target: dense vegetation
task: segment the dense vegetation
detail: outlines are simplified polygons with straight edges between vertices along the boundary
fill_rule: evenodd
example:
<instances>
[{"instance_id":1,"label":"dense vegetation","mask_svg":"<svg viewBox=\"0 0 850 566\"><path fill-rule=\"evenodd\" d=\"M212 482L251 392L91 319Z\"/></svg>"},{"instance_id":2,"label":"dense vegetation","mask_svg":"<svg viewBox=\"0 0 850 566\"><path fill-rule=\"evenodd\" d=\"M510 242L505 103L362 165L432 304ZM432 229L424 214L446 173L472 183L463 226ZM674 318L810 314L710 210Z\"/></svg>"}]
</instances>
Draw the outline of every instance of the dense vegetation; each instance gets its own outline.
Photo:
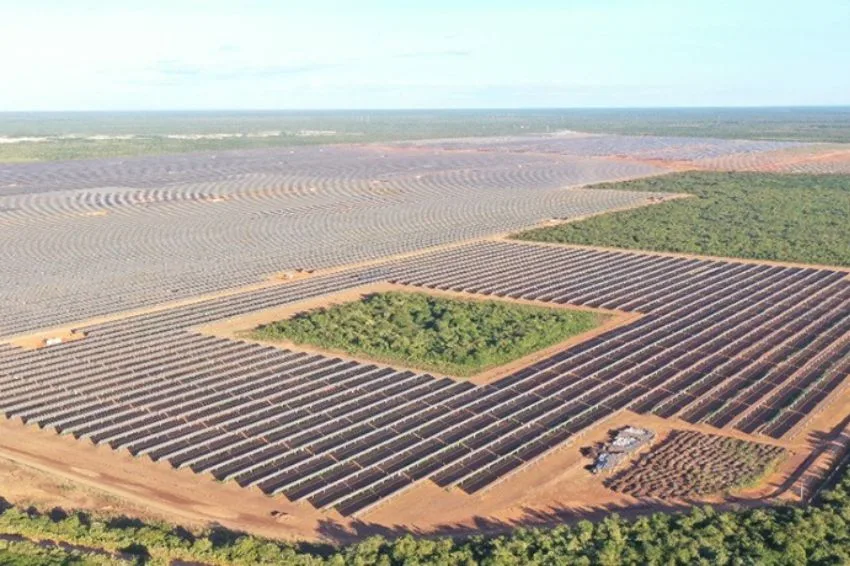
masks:
<instances>
[{"instance_id":1,"label":"dense vegetation","mask_svg":"<svg viewBox=\"0 0 850 566\"><path fill-rule=\"evenodd\" d=\"M293 342L423 369L463 376L505 363L593 328L601 321L602 316L592 312L542 308L495 301L460 300L417 293L388 292L369 295L362 300L301 313L294 317L263 326L253 332L252 337L267 340L287 340Z\"/></svg>"},{"instance_id":2,"label":"dense vegetation","mask_svg":"<svg viewBox=\"0 0 850 566\"><path fill-rule=\"evenodd\" d=\"M265 540L218 529L199 534L162 524L147 524L127 519L110 519L79 513L66 516L9 508L0 514L0 532L28 537L31 541L56 541L106 551L106 556L85 555L77 551L67 551L68 560L62 562L60 550L45 550L45 559L38 562L34 544L25 548L0 546L0 564L120 564L132 558L136 563L168 564L172 559L199 563L247 565L265 564L355 566L388 565L505 565L604 564L757 564L761 565L842 564L850 563L850 474L846 473L835 489L824 494L818 504L800 508L791 506L723 512L697 507L687 514L660 513L630 521L613 515L597 523L583 521L550 529L520 529L511 534L499 536L477 536L463 540L404 537L391 541L376 536L344 548L325 546L305 547ZM107 558L120 552L122 558Z\"/></svg>"},{"instance_id":3,"label":"dense vegetation","mask_svg":"<svg viewBox=\"0 0 850 566\"><path fill-rule=\"evenodd\" d=\"M50 160L133 155L346 142L382 142L412 139L508 135L554 131L564 129L606 133L844 142L850 142L850 108L794 108L722 109L698 108L694 109L582 109L391 111L303 111L48 113L0 113L0 138L49 138L42 141L21 141L17 143L0 143L0 161ZM192 136L244 134L240 137L192 139Z\"/></svg>"},{"instance_id":4,"label":"dense vegetation","mask_svg":"<svg viewBox=\"0 0 850 566\"><path fill-rule=\"evenodd\" d=\"M564 111L569 129L592 132L605 133L738 139L761 139L818 142L850 142L850 107L843 107L695 108L623 109L593 109Z\"/></svg>"},{"instance_id":5,"label":"dense vegetation","mask_svg":"<svg viewBox=\"0 0 850 566\"><path fill-rule=\"evenodd\" d=\"M25 539L17 540L13 539L7 540L0 535L0 564L7 566L85 566L130 565L139 562L133 558L125 559L117 555L113 555L99 551L89 551L71 548L42 541L35 542Z\"/></svg>"},{"instance_id":6,"label":"dense vegetation","mask_svg":"<svg viewBox=\"0 0 850 566\"><path fill-rule=\"evenodd\" d=\"M621 183L596 185L595 188L686 193L696 196L637 209L597 216L586 220L533 230L517 235L519 239L746 258L832 265L850 266L850 176L707 172L689 172Z\"/></svg>"}]
</instances>

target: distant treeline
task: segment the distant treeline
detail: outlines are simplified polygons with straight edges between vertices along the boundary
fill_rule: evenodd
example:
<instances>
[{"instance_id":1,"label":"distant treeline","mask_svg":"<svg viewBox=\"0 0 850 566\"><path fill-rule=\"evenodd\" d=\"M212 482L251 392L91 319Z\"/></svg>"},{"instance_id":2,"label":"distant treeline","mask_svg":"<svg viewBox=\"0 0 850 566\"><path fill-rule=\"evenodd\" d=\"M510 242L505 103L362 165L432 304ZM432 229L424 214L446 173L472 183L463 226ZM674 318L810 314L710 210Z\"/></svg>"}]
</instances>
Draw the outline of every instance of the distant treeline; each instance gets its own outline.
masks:
<instances>
[{"instance_id":1,"label":"distant treeline","mask_svg":"<svg viewBox=\"0 0 850 566\"><path fill-rule=\"evenodd\" d=\"M0 113L0 161L38 161L284 146L327 143L380 142L421 139L512 135L573 130L600 133L835 142L850 142L850 107L829 108L675 109L582 109L331 111L142 112Z\"/></svg>"}]
</instances>

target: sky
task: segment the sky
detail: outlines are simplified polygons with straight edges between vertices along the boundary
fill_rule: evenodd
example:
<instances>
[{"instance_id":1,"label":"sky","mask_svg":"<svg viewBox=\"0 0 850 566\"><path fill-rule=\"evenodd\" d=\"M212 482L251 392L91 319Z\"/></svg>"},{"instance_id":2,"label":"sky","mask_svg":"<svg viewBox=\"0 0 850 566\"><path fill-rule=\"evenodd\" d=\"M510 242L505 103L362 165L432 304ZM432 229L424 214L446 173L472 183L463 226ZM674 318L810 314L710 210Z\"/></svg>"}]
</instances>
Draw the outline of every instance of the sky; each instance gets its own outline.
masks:
<instances>
[{"instance_id":1,"label":"sky","mask_svg":"<svg viewBox=\"0 0 850 566\"><path fill-rule=\"evenodd\" d=\"M0 0L0 111L78 110L434 108L495 108L850 105L850 0L552 0L411 0L196 0L27 0Z\"/></svg>"}]
</instances>

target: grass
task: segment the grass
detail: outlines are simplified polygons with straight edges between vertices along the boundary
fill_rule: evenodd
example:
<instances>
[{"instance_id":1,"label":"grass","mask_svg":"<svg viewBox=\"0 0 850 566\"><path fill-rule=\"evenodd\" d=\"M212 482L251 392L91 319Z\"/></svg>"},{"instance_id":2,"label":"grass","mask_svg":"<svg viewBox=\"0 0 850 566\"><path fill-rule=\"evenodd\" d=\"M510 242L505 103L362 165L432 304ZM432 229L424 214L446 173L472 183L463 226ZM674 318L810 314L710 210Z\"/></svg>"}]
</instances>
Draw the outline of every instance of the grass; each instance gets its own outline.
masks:
<instances>
[{"instance_id":1,"label":"grass","mask_svg":"<svg viewBox=\"0 0 850 566\"><path fill-rule=\"evenodd\" d=\"M690 172L621 183L596 185L595 188L682 193L693 194L695 198L677 199L657 205L599 216L577 222L532 230L516 235L515 239L571 244L579 244L621 248L842 266L850 266L850 176L711 172Z\"/></svg>"},{"instance_id":2,"label":"grass","mask_svg":"<svg viewBox=\"0 0 850 566\"><path fill-rule=\"evenodd\" d=\"M290 318L262 326L249 334L256 339L290 342L430 371L465 377L514 360L592 329L607 317L593 312L543 308L495 301L462 300L408 292L385 292L370 295L359 301L309 311Z\"/></svg>"},{"instance_id":3,"label":"grass","mask_svg":"<svg viewBox=\"0 0 850 566\"><path fill-rule=\"evenodd\" d=\"M781 454L763 464L761 467L747 476L738 479L728 491L730 494L755 488L761 484L778 469L780 464L785 460L786 454Z\"/></svg>"}]
</instances>

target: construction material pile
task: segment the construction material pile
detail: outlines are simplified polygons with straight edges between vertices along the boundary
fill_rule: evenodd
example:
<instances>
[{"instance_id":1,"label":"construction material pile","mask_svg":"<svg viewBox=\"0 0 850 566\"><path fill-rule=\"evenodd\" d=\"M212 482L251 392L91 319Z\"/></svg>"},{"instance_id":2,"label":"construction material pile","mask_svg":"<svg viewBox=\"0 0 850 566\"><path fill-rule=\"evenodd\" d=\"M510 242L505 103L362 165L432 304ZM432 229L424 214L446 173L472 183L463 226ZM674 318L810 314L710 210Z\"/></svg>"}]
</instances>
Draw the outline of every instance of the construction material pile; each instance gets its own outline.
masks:
<instances>
[{"instance_id":1,"label":"construction material pile","mask_svg":"<svg viewBox=\"0 0 850 566\"><path fill-rule=\"evenodd\" d=\"M612 440L604 446L602 450L597 453L594 464L591 471L595 474L613 470L628 459L630 455L634 453L642 447L648 445L655 437L655 433L650 430L629 426L616 432Z\"/></svg>"}]
</instances>

